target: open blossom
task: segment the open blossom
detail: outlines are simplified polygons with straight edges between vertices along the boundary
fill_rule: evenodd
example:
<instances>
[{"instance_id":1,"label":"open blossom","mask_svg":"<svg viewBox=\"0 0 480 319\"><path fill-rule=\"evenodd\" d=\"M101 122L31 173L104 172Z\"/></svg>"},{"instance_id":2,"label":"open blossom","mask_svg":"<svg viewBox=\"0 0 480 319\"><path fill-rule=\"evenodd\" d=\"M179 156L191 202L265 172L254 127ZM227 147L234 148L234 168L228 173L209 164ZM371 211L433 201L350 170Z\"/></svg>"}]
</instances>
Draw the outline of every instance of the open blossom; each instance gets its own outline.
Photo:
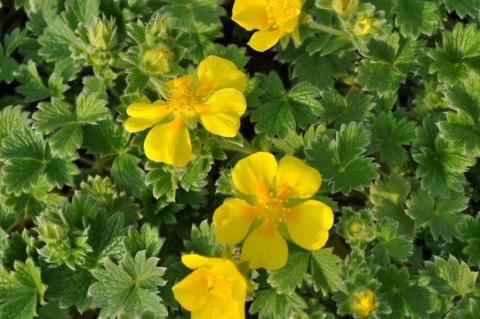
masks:
<instances>
[{"instance_id":1,"label":"open blossom","mask_svg":"<svg viewBox=\"0 0 480 319\"><path fill-rule=\"evenodd\" d=\"M191 312L192 319L227 318L230 319L245 319L245 304L247 284L245 279L238 270L232 261L224 258L211 258L193 254L182 256L182 262L189 268L195 270L172 288L175 298L180 304L184 308Z\"/></svg>"},{"instance_id":2,"label":"open blossom","mask_svg":"<svg viewBox=\"0 0 480 319\"><path fill-rule=\"evenodd\" d=\"M298 22L304 0L235 0L232 11L232 20L248 31L256 29L249 42L248 45L257 51L263 52L271 48L282 38L291 35L298 38Z\"/></svg>"},{"instance_id":3,"label":"open blossom","mask_svg":"<svg viewBox=\"0 0 480 319\"><path fill-rule=\"evenodd\" d=\"M319 189L321 182L321 177L318 171L292 156L285 156L278 163L272 154L264 152L258 152L239 161L235 166L232 172L233 185L238 193L238 198L228 199L214 212L213 220L217 240L223 244L236 244L246 238L243 244L241 255L242 260L249 261L251 268L265 268L271 270L283 267L288 259L288 249L286 241L281 234L280 230L284 228L293 242L302 247L309 250L316 250L324 246L328 238L328 230L333 226L333 212L328 206L318 200L309 200Z\"/></svg>"},{"instance_id":4,"label":"open blossom","mask_svg":"<svg viewBox=\"0 0 480 319\"><path fill-rule=\"evenodd\" d=\"M215 56L210 56L201 61L195 74L184 75L166 83L167 93L164 100L156 101L152 103L133 103L127 109L128 118L124 125L126 130L130 132L138 132L150 128L144 143L144 150L147 157L152 161L165 163L176 166L185 166L191 158L192 150L188 127L195 127L198 117L207 131L223 137L234 137L238 132L240 125L240 118L246 111L246 101L243 92L247 84L246 75L237 68L231 61Z\"/></svg>"}]
</instances>

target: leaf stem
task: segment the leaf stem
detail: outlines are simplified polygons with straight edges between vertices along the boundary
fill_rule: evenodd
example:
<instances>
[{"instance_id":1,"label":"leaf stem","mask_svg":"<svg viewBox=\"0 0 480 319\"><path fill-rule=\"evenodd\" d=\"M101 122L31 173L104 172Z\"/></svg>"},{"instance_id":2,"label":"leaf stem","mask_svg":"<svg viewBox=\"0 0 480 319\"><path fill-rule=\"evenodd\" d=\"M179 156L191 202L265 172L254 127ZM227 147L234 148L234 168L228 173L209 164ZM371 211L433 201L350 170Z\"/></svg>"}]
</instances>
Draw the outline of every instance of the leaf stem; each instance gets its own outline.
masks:
<instances>
[{"instance_id":1,"label":"leaf stem","mask_svg":"<svg viewBox=\"0 0 480 319\"><path fill-rule=\"evenodd\" d=\"M316 30L326 33L331 34L337 36L343 37L347 37L349 36L348 33L328 26L314 22L313 21L309 23L309 27Z\"/></svg>"}]
</instances>

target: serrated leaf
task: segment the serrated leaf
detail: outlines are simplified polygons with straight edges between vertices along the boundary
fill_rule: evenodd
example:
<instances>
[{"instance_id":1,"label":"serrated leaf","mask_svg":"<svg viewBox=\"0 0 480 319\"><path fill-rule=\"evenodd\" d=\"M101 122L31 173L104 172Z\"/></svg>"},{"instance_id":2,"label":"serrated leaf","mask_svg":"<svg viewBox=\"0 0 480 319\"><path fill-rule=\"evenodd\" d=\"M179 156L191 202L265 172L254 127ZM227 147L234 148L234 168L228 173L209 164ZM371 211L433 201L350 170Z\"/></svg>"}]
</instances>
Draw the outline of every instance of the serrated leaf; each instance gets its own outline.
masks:
<instances>
[{"instance_id":1,"label":"serrated leaf","mask_svg":"<svg viewBox=\"0 0 480 319\"><path fill-rule=\"evenodd\" d=\"M332 140L326 136L319 136L312 142L310 147L305 152L307 156L307 161L321 173L324 180L331 185L333 192L341 192L347 194L353 190L360 190L369 185L371 181L377 176L376 167L371 158L364 156L365 148L369 142L369 135L367 130L362 126L353 122L348 125L343 125L337 133L334 140Z\"/></svg>"},{"instance_id":2,"label":"serrated leaf","mask_svg":"<svg viewBox=\"0 0 480 319\"><path fill-rule=\"evenodd\" d=\"M373 209L378 219L387 217L399 222L399 229L400 233L409 236L413 233L413 222L405 213L405 204L407 197L410 192L410 183L402 177L398 175L391 175L383 178L383 180L377 180L370 190L370 200L374 206Z\"/></svg>"},{"instance_id":3,"label":"serrated leaf","mask_svg":"<svg viewBox=\"0 0 480 319\"><path fill-rule=\"evenodd\" d=\"M27 126L30 122L29 117L28 119L29 114L23 111L21 106L10 106L5 108L0 111L0 141L5 137L11 134L13 131L21 129Z\"/></svg>"},{"instance_id":4,"label":"serrated leaf","mask_svg":"<svg viewBox=\"0 0 480 319\"><path fill-rule=\"evenodd\" d=\"M111 175L112 179L117 185L119 189L137 197L140 197L141 193L146 189L145 180L145 175L143 170L138 167L140 159L133 155L126 153L116 157L112 165L111 171Z\"/></svg>"},{"instance_id":5,"label":"serrated leaf","mask_svg":"<svg viewBox=\"0 0 480 319\"><path fill-rule=\"evenodd\" d=\"M380 161L385 163L391 167L403 164L407 159L407 154L403 146L409 144L415 137L415 124L405 119L396 120L392 113L381 113L373 119L371 128L372 132L372 138L371 151L378 153Z\"/></svg>"},{"instance_id":6,"label":"serrated leaf","mask_svg":"<svg viewBox=\"0 0 480 319\"><path fill-rule=\"evenodd\" d=\"M43 298L46 287L41 281L40 270L31 259L27 259L25 263L16 261L14 266L15 272L9 272L4 268L0 266L0 319L32 319L36 314L36 309L38 304L44 304Z\"/></svg>"},{"instance_id":7,"label":"serrated leaf","mask_svg":"<svg viewBox=\"0 0 480 319\"><path fill-rule=\"evenodd\" d=\"M329 291L337 291L337 285L341 280L341 273L339 265L340 259L338 256L332 253L332 248L325 248L317 251L312 252L311 266L312 278L314 287L316 291L321 291L323 295L327 295Z\"/></svg>"},{"instance_id":8,"label":"serrated leaf","mask_svg":"<svg viewBox=\"0 0 480 319\"><path fill-rule=\"evenodd\" d=\"M477 16L480 11L480 4L478 1L474 0L443 0L445 6L449 12L456 11L457 14L462 18L463 18L468 15L469 16L473 18L473 17Z\"/></svg>"},{"instance_id":9,"label":"serrated leaf","mask_svg":"<svg viewBox=\"0 0 480 319\"><path fill-rule=\"evenodd\" d=\"M260 103L252 113L251 119L255 124L255 130L259 133L266 133L269 137L278 136L282 137L290 130L294 130L298 127L304 129L315 121L318 116L320 104L315 100L319 93L318 89L307 83L301 83L294 86L290 91L286 91L280 78L277 73L272 72L267 76L261 76L261 86L264 93L260 97Z\"/></svg>"},{"instance_id":10,"label":"serrated leaf","mask_svg":"<svg viewBox=\"0 0 480 319\"><path fill-rule=\"evenodd\" d=\"M407 239L407 237L398 234L399 222L391 218L383 218L377 223L378 228L377 232L378 232L379 245L381 245L387 251L388 255L399 261L404 261L413 254L413 244L411 240Z\"/></svg>"},{"instance_id":11,"label":"serrated leaf","mask_svg":"<svg viewBox=\"0 0 480 319\"><path fill-rule=\"evenodd\" d=\"M157 256L165 241L165 239L160 237L159 234L158 229L150 226L149 224L144 224L139 232L133 227L129 229L127 237L124 240L124 244L128 252L133 255L137 253L138 251L145 250L147 257L152 257Z\"/></svg>"},{"instance_id":12,"label":"serrated leaf","mask_svg":"<svg viewBox=\"0 0 480 319\"><path fill-rule=\"evenodd\" d=\"M452 192L459 192L463 191L465 180L464 173L476 162L472 153L461 154L458 150L454 149L438 136L439 132L435 122L431 119L426 119L423 124L423 128L418 128L416 133L417 139L415 142L412 154L414 159L418 164L416 175L422 178L421 183L423 189L431 191L433 194L445 196ZM445 127L446 123L441 125ZM463 145L456 145L460 147Z\"/></svg>"},{"instance_id":13,"label":"serrated leaf","mask_svg":"<svg viewBox=\"0 0 480 319\"><path fill-rule=\"evenodd\" d=\"M440 12L438 5L434 2L426 0L427 1L417 0L397 0L391 11L396 15L396 22L400 27L402 34L415 38L422 34L430 35L440 27L442 22Z\"/></svg>"},{"instance_id":14,"label":"serrated leaf","mask_svg":"<svg viewBox=\"0 0 480 319\"><path fill-rule=\"evenodd\" d=\"M447 31L442 34L443 43L441 48L438 48L430 54L433 60L430 66L430 72L437 73L440 80L445 81L449 84L453 85L468 77L470 70L480 73L480 69L477 62L480 57L480 33L472 23L466 27L461 23L457 23L452 31Z\"/></svg>"},{"instance_id":15,"label":"serrated leaf","mask_svg":"<svg viewBox=\"0 0 480 319\"><path fill-rule=\"evenodd\" d=\"M272 287L280 294L289 293L293 292L295 288L300 286L302 282L308 266L310 257L308 252L302 249L298 248L290 248L289 253L288 260L284 267L278 270L274 271L269 274L268 281Z\"/></svg>"},{"instance_id":16,"label":"serrated leaf","mask_svg":"<svg viewBox=\"0 0 480 319\"><path fill-rule=\"evenodd\" d=\"M438 124L441 136L450 143L453 148L467 154L473 153L475 155L480 155L480 134L478 130L480 126L480 77L469 76L463 83L459 84L448 90L446 94L447 100L447 104L452 111L448 112L446 121L442 121Z\"/></svg>"},{"instance_id":17,"label":"serrated leaf","mask_svg":"<svg viewBox=\"0 0 480 319\"><path fill-rule=\"evenodd\" d=\"M461 216L457 214L465 209L468 200L462 193L458 194L453 193L447 197L434 197L426 191L420 190L412 195L411 199L407 202L408 209L407 214L413 218L415 223L416 228L424 226L428 226L434 239L441 237L447 241L451 241L452 237L456 235L456 229L452 226L457 224L461 220Z\"/></svg>"},{"instance_id":18,"label":"serrated leaf","mask_svg":"<svg viewBox=\"0 0 480 319\"><path fill-rule=\"evenodd\" d=\"M158 295L158 288L166 284L162 277L164 273L164 268L157 267L158 259L152 257L147 259L144 250L136 254L134 258L127 254L118 265L107 259L102 269L96 269L92 272L97 282L90 286L89 293L93 298L93 303L101 308L100 314L99 318L116 318L122 316L126 316L132 318L140 318L147 315L151 318L165 318L167 315L167 310L163 304L161 299Z\"/></svg>"},{"instance_id":19,"label":"serrated leaf","mask_svg":"<svg viewBox=\"0 0 480 319\"><path fill-rule=\"evenodd\" d=\"M254 301L249 309L250 314L258 314L259 319L282 319L292 317L296 315L304 314L303 310L307 308L307 305L301 297L295 293L289 294L279 294L273 289L266 289L258 292Z\"/></svg>"},{"instance_id":20,"label":"serrated leaf","mask_svg":"<svg viewBox=\"0 0 480 319\"><path fill-rule=\"evenodd\" d=\"M471 271L467 265L463 261L459 261L454 256L449 256L448 261L439 257L434 257L433 261L426 262L426 272L431 277L432 285L440 294L444 294L450 297L457 296L465 296L475 290L476 280L477 282L478 272Z\"/></svg>"},{"instance_id":21,"label":"serrated leaf","mask_svg":"<svg viewBox=\"0 0 480 319\"><path fill-rule=\"evenodd\" d=\"M78 174L78 169L73 163L51 155L46 144L41 135L28 129L15 131L10 135L2 140L2 144L0 148L0 159L7 162L2 168L4 174L4 182L8 191L17 194L30 190L41 175L45 175L49 183L58 187L62 187L73 183L73 175Z\"/></svg>"},{"instance_id":22,"label":"serrated leaf","mask_svg":"<svg viewBox=\"0 0 480 319\"><path fill-rule=\"evenodd\" d=\"M323 111L321 113L321 118L329 124L334 123L335 128L339 128L344 124L349 124L350 122L361 121L365 120L369 117L371 109L374 107L370 96L362 94L360 91L354 90L349 91L346 96L342 96L337 91L333 90L326 93L322 94L320 102L323 107Z\"/></svg>"},{"instance_id":23,"label":"serrated leaf","mask_svg":"<svg viewBox=\"0 0 480 319\"><path fill-rule=\"evenodd\" d=\"M33 61L29 61L28 64L21 66L15 76L17 80L21 83L15 90L18 94L25 96L25 103L33 102L42 100L50 96L50 90L44 83L37 70L37 66Z\"/></svg>"}]
</instances>

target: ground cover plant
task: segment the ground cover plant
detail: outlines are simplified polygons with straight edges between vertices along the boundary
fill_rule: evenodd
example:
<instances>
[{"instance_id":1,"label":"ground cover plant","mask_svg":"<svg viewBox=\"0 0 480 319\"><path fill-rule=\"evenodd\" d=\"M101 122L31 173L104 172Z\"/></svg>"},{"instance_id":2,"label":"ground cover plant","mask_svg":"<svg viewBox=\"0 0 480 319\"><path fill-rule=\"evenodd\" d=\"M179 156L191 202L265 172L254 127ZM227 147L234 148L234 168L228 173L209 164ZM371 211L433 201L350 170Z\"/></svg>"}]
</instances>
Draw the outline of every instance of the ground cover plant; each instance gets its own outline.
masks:
<instances>
[{"instance_id":1,"label":"ground cover plant","mask_svg":"<svg viewBox=\"0 0 480 319\"><path fill-rule=\"evenodd\" d=\"M133 318L250 318L273 319L304 318L480 318L480 284L477 277L480 265L480 122L480 1L474 0L5 0L0 2L0 319Z\"/></svg>"}]
</instances>

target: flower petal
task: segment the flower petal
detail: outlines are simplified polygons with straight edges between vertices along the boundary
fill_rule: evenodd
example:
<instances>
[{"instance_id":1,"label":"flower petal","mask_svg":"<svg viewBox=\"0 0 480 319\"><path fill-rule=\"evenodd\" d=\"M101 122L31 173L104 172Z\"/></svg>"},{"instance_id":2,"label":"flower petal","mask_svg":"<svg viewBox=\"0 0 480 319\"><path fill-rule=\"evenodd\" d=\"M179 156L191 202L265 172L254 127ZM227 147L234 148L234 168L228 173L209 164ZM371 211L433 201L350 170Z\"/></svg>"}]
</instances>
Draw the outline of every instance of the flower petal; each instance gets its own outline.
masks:
<instances>
[{"instance_id":1,"label":"flower petal","mask_svg":"<svg viewBox=\"0 0 480 319\"><path fill-rule=\"evenodd\" d=\"M226 59L212 55L211 55L200 62L197 73L198 77L198 82L197 95L202 96L200 95L210 94L218 90L225 88L231 88L236 89L242 92L244 91L247 85L247 76L241 71L240 71L234 63Z\"/></svg>"},{"instance_id":2,"label":"flower petal","mask_svg":"<svg viewBox=\"0 0 480 319\"><path fill-rule=\"evenodd\" d=\"M279 40L282 35L282 32L278 30L274 31L258 31L253 34L251 38L247 44L253 49L259 52L263 52L273 47Z\"/></svg>"},{"instance_id":3,"label":"flower petal","mask_svg":"<svg viewBox=\"0 0 480 319\"><path fill-rule=\"evenodd\" d=\"M253 207L249 205L246 201L240 199L234 198L227 200L219 207L215 210L213 217L213 223L215 226L215 235L218 242L222 244L235 244L244 239L247 234L252 222L256 216L256 213Z\"/></svg>"},{"instance_id":4,"label":"flower petal","mask_svg":"<svg viewBox=\"0 0 480 319\"><path fill-rule=\"evenodd\" d=\"M195 108L199 115L202 123L205 128L212 133L220 136L229 137L233 137L237 134L240 127L240 117L245 113L246 107L246 101L244 95L238 90L229 88L225 88L214 93L204 104L196 105Z\"/></svg>"},{"instance_id":5,"label":"flower petal","mask_svg":"<svg viewBox=\"0 0 480 319\"><path fill-rule=\"evenodd\" d=\"M232 179L235 189L244 194L264 197L268 196L269 192L269 188L277 172L277 163L275 158L272 154L265 152L257 152L237 162L232 172Z\"/></svg>"},{"instance_id":6,"label":"flower petal","mask_svg":"<svg viewBox=\"0 0 480 319\"><path fill-rule=\"evenodd\" d=\"M180 117L172 121L164 124L159 124L152 128L146 137L144 144L145 155L151 160L157 162L161 162L179 167L185 166L191 158L191 152L192 150L189 133L184 124L184 119Z\"/></svg>"},{"instance_id":7,"label":"flower petal","mask_svg":"<svg viewBox=\"0 0 480 319\"><path fill-rule=\"evenodd\" d=\"M285 215L284 221L287 227L287 229L293 241L298 245L309 250L316 250L324 246L328 239L328 230L333 226L333 213L330 207L319 201L309 200L291 209Z\"/></svg>"},{"instance_id":8,"label":"flower petal","mask_svg":"<svg viewBox=\"0 0 480 319\"><path fill-rule=\"evenodd\" d=\"M255 29L267 29L269 24L267 12L267 4L265 0L235 0L232 10L232 20L242 27L248 31Z\"/></svg>"},{"instance_id":9,"label":"flower petal","mask_svg":"<svg viewBox=\"0 0 480 319\"><path fill-rule=\"evenodd\" d=\"M297 158L292 156L285 156L279 161L278 170L276 177L276 186L277 196L285 199L292 198L310 198L317 192L321 184L321 175L317 170L305 164L304 162Z\"/></svg>"},{"instance_id":10,"label":"flower petal","mask_svg":"<svg viewBox=\"0 0 480 319\"><path fill-rule=\"evenodd\" d=\"M196 254L184 254L186 255L182 255L181 259L183 264L187 267L191 269L196 269L203 266L209 266L220 263L224 262L226 260L221 258L207 257Z\"/></svg>"},{"instance_id":11,"label":"flower petal","mask_svg":"<svg viewBox=\"0 0 480 319\"><path fill-rule=\"evenodd\" d=\"M166 107L164 102L158 101L153 103L134 103L129 106L126 111L129 117L124 124L124 126L127 131L132 133L142 131L147 128L151 127L160 121L167 116L171 111Z\"/></svg>"},{"instance_id":12,"label":"flower petal","mask_svg":"<svg viewBox=\"0 0 480 319\"><path fill-rule=\"evenodd\" d=\"M190 311L194 311L199 309L203 307L207 301L208 295L208 287L207 276L210 270L203 268L196 270L175 285L172 289L175 298L180 304L184 308Z\"/></svg>"},{"instance_id":13,"label":"flower petal","mask_svg":"<svg viewBox=\"0 0 480 319\"><path fill-rule=\"evenodd\" d=\"M269 270L275 270L281 268L286 264L288 257L288 247L284 238L280 235L273 222L265 221L248 236L243 245L241 255L241 260L250 262L250 268L254 269L259 268L265 268Z\"/></svg>"},{"instance_id":14,"label":"flower petal","mask_svg":"<svg viewBox=\"0 0 480 319\"><path fill-rule=\"evenodd\" d=\"M209 296L204 306L199 309L192 312L191 315L191 319L208 319L217 318L240 319L245 319L244 312L242 313L238 312L239 306L237 301L231 300L219 300L214 296ZM241 306L244 307L244 305Z\"/></svg>"}]
</instances>

